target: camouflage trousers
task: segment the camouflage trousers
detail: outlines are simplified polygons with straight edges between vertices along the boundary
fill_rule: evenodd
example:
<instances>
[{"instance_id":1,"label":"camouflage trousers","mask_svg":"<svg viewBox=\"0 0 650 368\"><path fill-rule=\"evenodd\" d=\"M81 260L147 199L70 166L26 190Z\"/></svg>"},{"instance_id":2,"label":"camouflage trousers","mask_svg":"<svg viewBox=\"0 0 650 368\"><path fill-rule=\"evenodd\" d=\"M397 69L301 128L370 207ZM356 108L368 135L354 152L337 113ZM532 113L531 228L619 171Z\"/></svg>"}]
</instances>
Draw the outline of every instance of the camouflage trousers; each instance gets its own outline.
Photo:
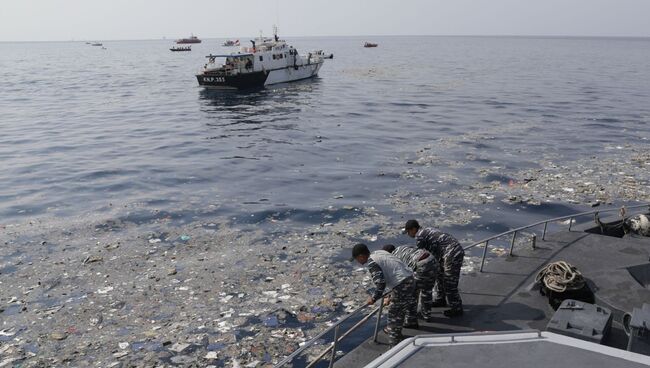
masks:
<instances>
[{"instance_id":1,"label":"camouflage trousers","mask_svg":"<svg viewBox=\"0 0 650 368\"><path fill-rule=\"evenodd\" d=\"M462 302L458 288L460 273L464 257L464 249L458 244L447 249L443 255L434 288L435 296L435 303L444 302L446 297L447 304L453 309L462 309Z\"/></svg>"},{"instance_id":2,"label":"camouflage trousers","mask_svg":"<svg viewBox=\"0 0 650 368\"><path fill-rule=\"evenodd\" d=\"M424 318L431 318L433 301L433 291L439 268L438 263L433 255L430 255L429 257L419 262L416 267L414 276L416 284L416 301L419 299L420 311Z\"/></svg>"},{"instance_id":3,"label":"camouflage trousers","mask_svg":"<svg viewBox=\"0 0 650 368\"><path fill-rule=\"evenodd\" d=\"M413 278L409 278L394 288L391 293L391 303L388 309L388 325L387 327L389 338L392 344L402 339L401 331L404 324L410 324L417 323L417 306L415 296L415 282Z\"/></svg>"}]
</instances>

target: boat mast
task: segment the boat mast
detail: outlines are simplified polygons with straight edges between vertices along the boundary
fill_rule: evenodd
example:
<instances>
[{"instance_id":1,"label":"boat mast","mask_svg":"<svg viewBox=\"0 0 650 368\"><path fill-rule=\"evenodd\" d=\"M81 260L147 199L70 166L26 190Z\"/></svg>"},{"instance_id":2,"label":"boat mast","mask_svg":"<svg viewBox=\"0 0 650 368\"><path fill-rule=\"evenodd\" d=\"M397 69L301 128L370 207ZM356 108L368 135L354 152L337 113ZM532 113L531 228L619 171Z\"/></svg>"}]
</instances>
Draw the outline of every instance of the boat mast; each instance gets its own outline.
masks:
<instances>
[{"instance_id":1,"label":"boat mast","mask_svg":"<svg viewBox=\"0 0 650 368\"><path fill-rule=\"evenodd\" d=\"M278 25L279 23L279 0L276 0L276 20L275 24ZM274 25L274 30L277 34L277 29Z\"/></svg>"}]
</instances>

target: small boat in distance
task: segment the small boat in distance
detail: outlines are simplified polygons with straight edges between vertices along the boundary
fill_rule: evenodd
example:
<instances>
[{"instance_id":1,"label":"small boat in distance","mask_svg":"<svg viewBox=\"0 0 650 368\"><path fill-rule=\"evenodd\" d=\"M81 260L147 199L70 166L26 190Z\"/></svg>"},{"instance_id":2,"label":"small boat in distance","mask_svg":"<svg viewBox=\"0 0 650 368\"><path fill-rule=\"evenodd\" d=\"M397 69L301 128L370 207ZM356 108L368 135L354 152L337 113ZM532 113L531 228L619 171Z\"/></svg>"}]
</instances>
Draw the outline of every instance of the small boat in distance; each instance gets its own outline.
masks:
<instances>
[{"instance_id":1,"label":"small boat in distance","mask_svg":"<svg viewBox=\"0 0 650 368\"><path fill-rule=\"evenodd\" d=\"M175 47L170 48L169 50L173 52L186 51L191 51L191 46L179 47L173 46Z\"/></svg>"},{"instance_id":2,"label":"small boat in distance","mask_svg":"<svg viewBox=\"0 0 650 368\"><path fill-rule=\"evenodd\" d=\"M192 34L189 38L184 38L176 40L176 43L179 44L186 44L201 43L202 41L197 37Z\"/></svg>"},{"instance_id":3,"label":"small boat in distance","mask_svg":"<svg viewBox=\"0 0 650 368\"><path fill-rule=\"evenodd\" d=\"M223 43L223 46L227 47L231 47L240 46L240 41L238 40L232 41L234 40L228 40Z\"/></svg>"},{"instance_id":4,"label":"small boat in distance","mask_svg":"<svg viewBox=\"0 0 650 368\"><path fill-rule=\"evenodd\" d=\"M103 46L103 44L101 43L92 43L91 46Z\"/></svg>"},{"instance_id":5,"label":"small boat in distance","mask_svg":"<svg viewBox=\"0 0 650 368\"><path fill-rule=\"evenodd\" d=\"M378 47L378 44L374 43L366 42L364 45L365 48L373 48Z\"/></svg>"}]
</instances>

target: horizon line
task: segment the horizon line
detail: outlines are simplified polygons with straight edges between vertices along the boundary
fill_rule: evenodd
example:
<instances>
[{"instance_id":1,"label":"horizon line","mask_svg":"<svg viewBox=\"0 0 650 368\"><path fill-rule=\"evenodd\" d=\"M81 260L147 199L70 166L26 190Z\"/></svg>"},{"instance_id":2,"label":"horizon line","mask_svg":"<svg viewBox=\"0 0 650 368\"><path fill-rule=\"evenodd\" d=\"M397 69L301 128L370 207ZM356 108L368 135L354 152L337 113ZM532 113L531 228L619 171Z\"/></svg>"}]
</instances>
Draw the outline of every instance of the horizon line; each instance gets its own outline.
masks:
<instances>
[{"instance_id":1,"label":"horizon line","mask_svg":"<svg viewBox=\"0 0 650 368\"><path fill-rule=\"evenodd\" d=\"M650 35L641 36L639 35L562 35L528 34L491 34L487 35L467 34L374 34L362 34L358 35L318 35L300 36L290 35L281 37L286 38L340 38L363 37L486 37L519 38L601 38L624 39L645 39L650 38ZM92 41L113 42L136 41L157 41L164 40L175 41L177 38L168 38L164 36L159 38L147 38L99 39L91 38L87 39L29 40L0 40L0 43L35 43L58 42L85 42ZM230 39L235 37L206 37L201 39ZM247 38L253 36L243 36Z\"/></svg>"}]
</instances>

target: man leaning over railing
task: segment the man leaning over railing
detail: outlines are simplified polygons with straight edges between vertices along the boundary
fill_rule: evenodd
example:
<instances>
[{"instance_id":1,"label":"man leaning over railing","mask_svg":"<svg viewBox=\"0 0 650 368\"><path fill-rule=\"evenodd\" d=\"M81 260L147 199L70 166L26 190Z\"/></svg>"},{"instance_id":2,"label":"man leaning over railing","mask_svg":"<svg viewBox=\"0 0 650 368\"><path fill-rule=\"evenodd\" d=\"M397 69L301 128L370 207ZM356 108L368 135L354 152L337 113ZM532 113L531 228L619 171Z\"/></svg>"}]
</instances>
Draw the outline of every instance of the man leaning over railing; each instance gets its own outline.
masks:
<instances>
[{"instance_id":1,"label":"man leaning over railing","mask_svg":"<svg viewBox=\"0 0 650 368\"><path fill-rule=\"evenodd\" d=\"M388 325L385 331L388 335L390 344L394 345L403 339L401 331L403 327L410 328L417 328L417 305L415 297L415 283L412 271L400 260L388 252L381 250L376 251L371 254L366 244L356 244L352 251L353 258L359 263L367 266L376 288L373 294L367 299L367 304L371 305L380 300L386 289L392 290L389 303L388 318Z\"/></svg>"}]
</instances>

